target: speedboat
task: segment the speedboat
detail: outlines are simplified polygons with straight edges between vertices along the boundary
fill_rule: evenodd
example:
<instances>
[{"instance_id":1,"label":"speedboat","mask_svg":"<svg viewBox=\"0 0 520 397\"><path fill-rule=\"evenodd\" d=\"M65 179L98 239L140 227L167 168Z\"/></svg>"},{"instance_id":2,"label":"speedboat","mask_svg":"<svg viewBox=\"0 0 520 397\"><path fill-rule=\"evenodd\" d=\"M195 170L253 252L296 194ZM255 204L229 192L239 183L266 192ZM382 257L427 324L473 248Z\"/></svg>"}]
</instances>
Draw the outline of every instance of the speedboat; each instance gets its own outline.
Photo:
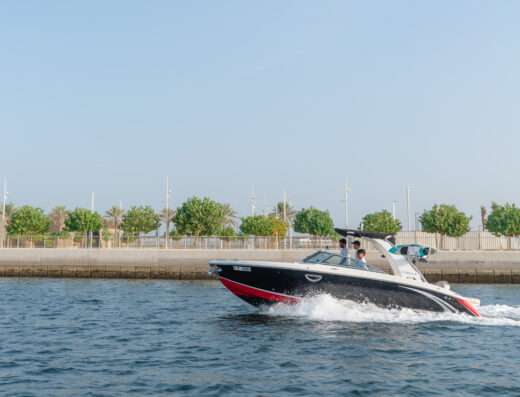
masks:
<instances>
[{"instance_id":1,"label":"speedboat","mask_svg":"<svg viewBox=\"0 0 520 397\"><path fill-rule=\"evenodd\" d=\"M445 282L433 284L428 282L416 265L418 261L425 261L435 250L426 247L395 245L395 236L349 229L336 229L337 233L347 238L360 238L369 242L387 261L391 270L391 274L369 265L361 268L348 259L333 252L319 251L296 263L238 260L213 260L209 262L209 273L217 276L224 286L238 297L255 306L283 303L294 304L299 302L305 297L322 294L328 294L338 299L354 301L360 303L370 303L387 308L406 308L436 312L463 313L477 317L481 317L476 307L480 302L476 299L464 297L451 290L449 284Z\"/></svg>"}]
</instances>

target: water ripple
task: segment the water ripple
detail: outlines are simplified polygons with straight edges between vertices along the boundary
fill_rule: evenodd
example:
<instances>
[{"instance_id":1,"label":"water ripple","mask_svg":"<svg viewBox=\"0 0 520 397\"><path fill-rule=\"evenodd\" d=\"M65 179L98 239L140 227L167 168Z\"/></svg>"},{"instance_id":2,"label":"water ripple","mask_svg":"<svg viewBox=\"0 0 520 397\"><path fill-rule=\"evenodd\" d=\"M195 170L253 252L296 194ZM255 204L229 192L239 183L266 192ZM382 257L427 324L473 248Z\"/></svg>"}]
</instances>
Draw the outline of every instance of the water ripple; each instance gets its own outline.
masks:
<instances>
[{"instance_id":1,"label":"water ripple","mask_svg":"<svg viewBox=\"0 0 520 397\"><path fill-rule=\"evenodd\" d=\"M295 306L282 305L259 311L242 303L215 282L181 282L100 280L2 279L0 302L0 391L2 396L162 396L273 396L381 396L396 395L419 396L474 396L520 396L518 349L520 342L520 288L508 286L456 286L461 293L482 298L482 320L460 315L391 310L339 301L327 296L316 297Z\"/></svg>"}]
</instances>

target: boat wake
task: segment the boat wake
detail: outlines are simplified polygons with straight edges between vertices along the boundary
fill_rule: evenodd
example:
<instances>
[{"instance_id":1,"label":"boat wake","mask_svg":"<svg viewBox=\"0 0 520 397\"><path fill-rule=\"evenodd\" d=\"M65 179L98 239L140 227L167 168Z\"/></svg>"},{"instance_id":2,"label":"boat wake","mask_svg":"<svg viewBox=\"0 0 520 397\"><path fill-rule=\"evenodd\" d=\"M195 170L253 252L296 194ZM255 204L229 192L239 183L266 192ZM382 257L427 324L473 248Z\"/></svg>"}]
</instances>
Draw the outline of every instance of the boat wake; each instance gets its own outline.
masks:
<instances>
[{"instance_id":1,"label":"boat wake","mask_svg":"<svg viewBox=\"0 0 520 397\"><path fill-rule=\"evenodd\" d=\"M265 308L263 312L269 315L275 316L298 317L320 321L350 322L361 323L398 323L411 324L433 322L453 322L487 326L520 326L520 306L496 305L483 305L478 308L482 317L478 318L459 313L443 313L420 311L409 309L389 309L381 308L369 303L357 303L345 300L339 300L327 294L305 298L296 304L278 304Z\"/></svg>"}]
</instances>

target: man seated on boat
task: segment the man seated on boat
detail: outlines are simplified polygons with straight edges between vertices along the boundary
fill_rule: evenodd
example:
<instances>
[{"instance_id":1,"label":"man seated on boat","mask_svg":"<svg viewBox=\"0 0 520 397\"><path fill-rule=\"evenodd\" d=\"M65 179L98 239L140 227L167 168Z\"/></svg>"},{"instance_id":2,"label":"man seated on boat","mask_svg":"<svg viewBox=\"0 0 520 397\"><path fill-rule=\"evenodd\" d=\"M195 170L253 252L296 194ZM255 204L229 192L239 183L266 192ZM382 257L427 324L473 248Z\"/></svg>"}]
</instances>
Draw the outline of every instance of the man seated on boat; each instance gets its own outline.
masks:
<instances>
[{"instance_id":1,"label":"man seated on boat","mask_svg":"<svg viewBox=\"0 0 520 397\"><path fill-rule=\"evenodd\" d=\"M357 267L362 268L360 269L368 270L367 264L366 261L366 251L363 249L358 249L356 252L356 259L355 263Z\"/></svg>"},{"instance_id":2,"label":"man seated on boat","mask_svg":"<svg viewBox=\"0 0 520 397\"><path fill-rule=\"evenodd\" d=\"M361 242L358 240L354 240L351 245L352 245L352 257L350 258L350 262L354 264L357 262L357 252L361 247Z\"/></svg>"}]
</instances>

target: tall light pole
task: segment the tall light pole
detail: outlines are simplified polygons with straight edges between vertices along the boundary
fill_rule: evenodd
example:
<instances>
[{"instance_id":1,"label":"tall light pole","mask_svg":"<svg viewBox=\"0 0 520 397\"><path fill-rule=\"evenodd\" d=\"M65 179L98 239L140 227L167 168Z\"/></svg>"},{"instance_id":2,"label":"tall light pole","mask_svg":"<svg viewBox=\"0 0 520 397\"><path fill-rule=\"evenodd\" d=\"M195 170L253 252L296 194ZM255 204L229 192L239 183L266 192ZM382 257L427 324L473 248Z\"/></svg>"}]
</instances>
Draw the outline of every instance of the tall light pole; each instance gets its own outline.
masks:
<instances>
[{"instance_id":1,"label":"tall light pole","mask_svg":"<svg viewBox=\"0 0 520 397\"><path fill-rule=\"evenodd\" d=\"M1 240L1 245L0 245L3 249L4 245L4 239L6 230L5 229L6 221L5 223L6 213L5 215L6 209L6 204L8 192L7 191L7 182L5 178L4 177L3 184L3 189L2 210L2 228L1 233L2 231Z\"/></svg>"},{"instance_id":2,"label":"tall light pole","mask_svg":"<svg viewBox=\"0 0 520 397\"><path fill-rule=\"evenodd\" d=\"M170 212L170 206L169 206L171 190L170 189L169 180L169 176L166 176L166 187L165 208L165 246L166 250L168 248L169 238L170 215L169 210Z\"/></svg>"},{"instance_id":3,"label":"tall light pole","mask_svg":"<svg viewBox=\"0 0 520 397\"><path fill-rule=\"evenodd\" d=\"M91 192L91 211L94 212L95 210L95 193L93 192Z\"/></svg>"},{"instance_id":4,"label":"tall light pole","mask_svg":"<svg viewBox=\"0 0 520 397\"><path fill-rule=\"evenodd\" d=\"M120 214L119 216L121 217L117 226L117 242L118 248L121 248L121 234L120 225L122 221L123 213L123 205L122 200L119 200L119 206Z\"/></svg>"},{"instance_id":5,"label":"tall light pole","mask_svg":"<svg viewBox=\"0 0 520 397\"><path fill-rule=\"evenodd\" d=\"M287 222L287 194L285 190L283 193L283 220L286 224Z\"/></svg>"},{"instance_id":6,"label":"tall light pole","mask_svg":"<svg viewBox=\"0 0 520 397\"><path fill-rule=\"evenodd\" d=\"M251 216L255 216L256 212L256 199L255 188L253 184L252 186L252 191L250 199L251 207Z\"/></svg>"},{"instance_id":7,"label":"tall light pole","mask_svg":"<svg viewBox=\"0 0 520 397\"><path fill-rule=\"evenodd\" d=\"M418 224L418 219L420 215L418 212L415 212L414 217L414 238L416 245L418 242L417 234Z\"/></svg>"},{"instance_id":8,"label":"tall light pole","mask_svg":"<svg viewBox=\"0 0 520 397\"><path fill-rule=\"evenodd\" d=\"M407 223L408 229L406 230L410 231L412 230L411 221L412 223L411 210L411 190L410 186L407 186L406 189L406 198L407 218Z\"/></svg>"},{"instance_id":9,"label":"tall light pole","mask_svg":"<svg viewBox=\"0 0 520 397\"><path fill-rule=\"evenodd\" d=\"M283 196L283 220L284 222L287 226L288 235L289 239L289 248L292 249L292 233L291 224L289 219L288 208L288 204L287 193L288 192L284 191ZM285 242L283 247L287 248ZM284 237L284 242L285 240L285 235Z\"/></svg>"},{"instance_id":10,"label":"tall light pole","mask_svg":"<svg viewBox=\"0 0 520 397\"><path fill-rule=\"evenodd\" d=\"M282 218L284 223L287 224L287 194L285 190L283 193L283 199ZM282 236L284 240L284 249L287 248L286 245L286 241L285 236L286 235Z\"/></svg>"},{"instance_id":11,"label":"tall light pole","mask_svg":"<svg viewBox=\"0 0 520 397\"><path fill-rule=\"evenodd\" d=\"M345 183L344 198L342 201L345 205L345 213L344 211L345 217L345 228L349 229L350 219L350 199L351 189L347 178L347 182Z\"/></svg>"}]
</instances>

